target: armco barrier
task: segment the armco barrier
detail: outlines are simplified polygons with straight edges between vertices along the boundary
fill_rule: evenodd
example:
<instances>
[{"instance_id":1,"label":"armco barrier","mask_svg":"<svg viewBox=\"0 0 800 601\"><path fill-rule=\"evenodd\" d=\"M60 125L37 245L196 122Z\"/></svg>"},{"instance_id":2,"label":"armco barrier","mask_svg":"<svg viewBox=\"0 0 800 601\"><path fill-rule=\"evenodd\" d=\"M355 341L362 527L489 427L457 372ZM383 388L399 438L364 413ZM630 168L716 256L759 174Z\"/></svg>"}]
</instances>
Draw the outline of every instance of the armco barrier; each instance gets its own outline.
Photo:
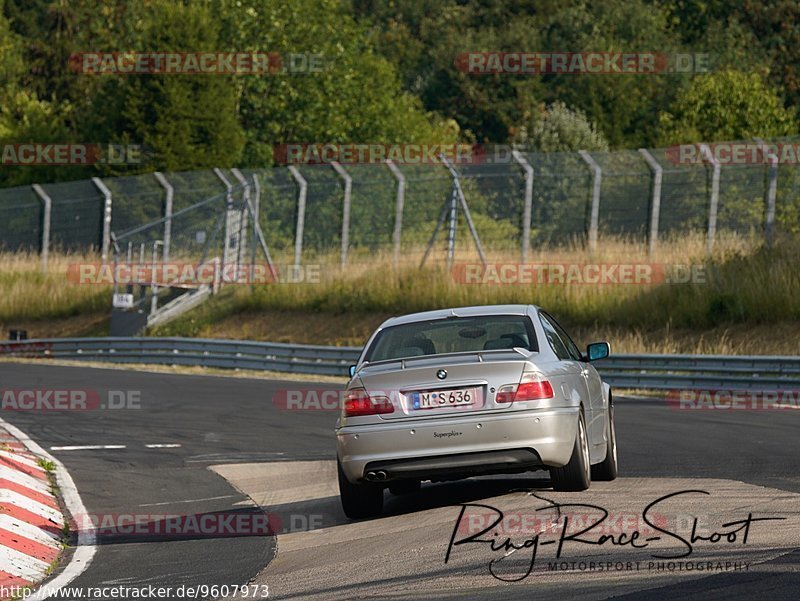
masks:
<instances>
[{"instance_id":1,"label":"armco barrier","mask_svg":"<svg viewBox=\"0 0 800 601\"><path fill-rule=\"evenodd\" d=\"M132 363L200 366L233 369L263 370L318 375L347 376L348 366L356 362L361 350L357 347L340 347L195 338L108 338L66 338L11 341L0 344L0 357L28 357ZM800 390L800 356L646 355L616 355L595 364L605 380L614 387L642 389L709 389Z\"/></svg>"},{"instance_id":2,"label":"armco barrier","mask_svg":"<svg viewBox=\"0 0 800 601\"><path fill-rule=\"evenodd\" d=\"M306 374L344 376L348 373L348 366L356 361L361 349L353 347L335 347L211 339L179 338L132 338L108 337L104 338L69 338L28 340L21 344L15 341L0 344L0 357L16 356L99 361L118 363L135 363L198 366L234 369L266 370Z\"/></svg>"}]
</instances>

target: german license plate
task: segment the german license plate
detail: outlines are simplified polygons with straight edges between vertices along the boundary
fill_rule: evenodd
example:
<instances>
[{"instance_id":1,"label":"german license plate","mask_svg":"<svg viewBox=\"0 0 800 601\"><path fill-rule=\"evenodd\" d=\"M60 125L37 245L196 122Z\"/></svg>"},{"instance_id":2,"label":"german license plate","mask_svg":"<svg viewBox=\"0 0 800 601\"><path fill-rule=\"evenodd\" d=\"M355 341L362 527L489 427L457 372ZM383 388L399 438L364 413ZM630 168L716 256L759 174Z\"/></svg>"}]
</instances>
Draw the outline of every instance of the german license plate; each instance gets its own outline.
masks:
<instances>
[{"instance_id":1,"label":"german license plate","mask_svg":"<svg viewBox=\"0 0 800 601\"><path fill-rule=\"evenodd\" d=\"M477 389L472 388L452 390L416 392L411 393L411 407L416 410L419 409L429 409L453 406L458 406L471 405L477 403Z\"/></svg>"}]
</instances>

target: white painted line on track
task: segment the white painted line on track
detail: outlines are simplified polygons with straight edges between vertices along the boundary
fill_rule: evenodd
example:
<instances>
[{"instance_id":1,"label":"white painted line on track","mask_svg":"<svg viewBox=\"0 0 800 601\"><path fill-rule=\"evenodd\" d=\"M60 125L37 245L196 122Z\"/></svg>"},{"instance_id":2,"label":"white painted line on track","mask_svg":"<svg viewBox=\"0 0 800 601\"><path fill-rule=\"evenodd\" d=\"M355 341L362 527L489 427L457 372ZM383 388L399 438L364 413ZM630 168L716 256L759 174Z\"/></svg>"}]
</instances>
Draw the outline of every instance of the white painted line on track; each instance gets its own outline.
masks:
<instances>
[{"instance_id":1,"label":"white painted line on track","mask_svg":"<svg viewBox=\"0 0 800 601\"><path fill-rule=\"evenodd\" d=\"M259 453L244 453L222 454L209 454L192 456L186 459L186 463L240 463L257 462L267 460L276 461L287 455L283 452L261 452Z\"/></svg>"},{"instance_id":2,"label":"white painted line on track","mask_svg":"<svg viewBox=\"0 0 800 601\"><path fill-rule=\"evenodd\" d=\"M71 476L60 461L27 436L24 432L0 418L0 425L10 434L22 442L29 451L52 462L55 467L55 477L67 508L72 516L86 515L87 511ZM69 563L60 574L51 580L46 588L39 589L29 599L40 601L47 598L71 582L88 568L92 561L96 552L96 538L92 530L88 529L79 530L77 546Z\"/></svg>"},{"instance_id":3,"label":"white painted line on track","mask_svg":"<svg viewBox=\"0 0 800 601\"><path fill-rule=\"evenodd\" d=\"M162 444L146 444L145 447L153 449L168 448L179 448L183 445L176 443L166 443Z\"/></svg>"},{"instance_id":4,"label":"white painted line on track","mask_svg":"<svg viewBox=\"0 0 800 601\"><path fill-rule=\"evenodd\" d=\"M126 445L79 445L75 446L51 446L50 449L52 451L68 451L91 450L125 449Z\"/></svg>"},{"instance_id":5,"label":"white painted line on track","mask_svg":"<svg viewBox=\"0 0 800 601\"><path fill-rule=\"evenodd\" d=\"M161 506L178 504L199 502L215 500L219 500L239 497L241 495L224 495L222 496L210 497L206 498L181 500L173 501L161 502L142 504L138 505L138 507L144 507Z\"/></svg>"}]
</instances>

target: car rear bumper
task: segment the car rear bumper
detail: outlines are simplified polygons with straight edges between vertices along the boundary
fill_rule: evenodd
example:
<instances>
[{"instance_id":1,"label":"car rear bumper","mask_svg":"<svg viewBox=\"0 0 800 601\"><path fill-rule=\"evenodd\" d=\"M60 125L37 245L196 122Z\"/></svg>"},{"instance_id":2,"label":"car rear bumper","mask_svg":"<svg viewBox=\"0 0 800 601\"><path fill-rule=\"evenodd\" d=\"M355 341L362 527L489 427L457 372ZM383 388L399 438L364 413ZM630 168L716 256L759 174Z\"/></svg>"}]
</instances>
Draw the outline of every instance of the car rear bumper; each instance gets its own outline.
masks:
<instances>
[{"instance_id":1,"label":"car rear bumper","mask_svg":"<svg viewBox=\"0 0 800 601\"><path fill-rule=\"evenodd\" d=\"M346 477L352 482L365 480L368 472L385 472L387 481L402 478L431 479L464 477L481 474L518 472L566 465L571 456L577 431L579 407L567 407L508 412L499 414L430 420L420 420L342 427L336 430L338 456Z\"/></svg>"}]
</instances>

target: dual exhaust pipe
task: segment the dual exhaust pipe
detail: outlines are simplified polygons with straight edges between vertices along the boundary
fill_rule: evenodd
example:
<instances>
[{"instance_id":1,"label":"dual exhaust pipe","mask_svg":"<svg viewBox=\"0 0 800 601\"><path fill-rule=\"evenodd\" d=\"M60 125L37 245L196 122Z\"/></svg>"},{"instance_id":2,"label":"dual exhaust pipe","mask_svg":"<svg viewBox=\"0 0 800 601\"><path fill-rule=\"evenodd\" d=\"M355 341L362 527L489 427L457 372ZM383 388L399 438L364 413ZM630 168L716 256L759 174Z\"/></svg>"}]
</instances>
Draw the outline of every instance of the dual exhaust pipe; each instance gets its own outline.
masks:
<instances>
[{"instance_id":1,"label":"dual exhaust pipe","mask_svg":"<svg viewBox=\"0 0 800 601\"><path fill-rule=\"evenodd\" d=\"M384 471L370 471L366 473L365 477L367 481L373 482L386 481L388 478L388 474Z\"/></svg>"}]
</instances>

